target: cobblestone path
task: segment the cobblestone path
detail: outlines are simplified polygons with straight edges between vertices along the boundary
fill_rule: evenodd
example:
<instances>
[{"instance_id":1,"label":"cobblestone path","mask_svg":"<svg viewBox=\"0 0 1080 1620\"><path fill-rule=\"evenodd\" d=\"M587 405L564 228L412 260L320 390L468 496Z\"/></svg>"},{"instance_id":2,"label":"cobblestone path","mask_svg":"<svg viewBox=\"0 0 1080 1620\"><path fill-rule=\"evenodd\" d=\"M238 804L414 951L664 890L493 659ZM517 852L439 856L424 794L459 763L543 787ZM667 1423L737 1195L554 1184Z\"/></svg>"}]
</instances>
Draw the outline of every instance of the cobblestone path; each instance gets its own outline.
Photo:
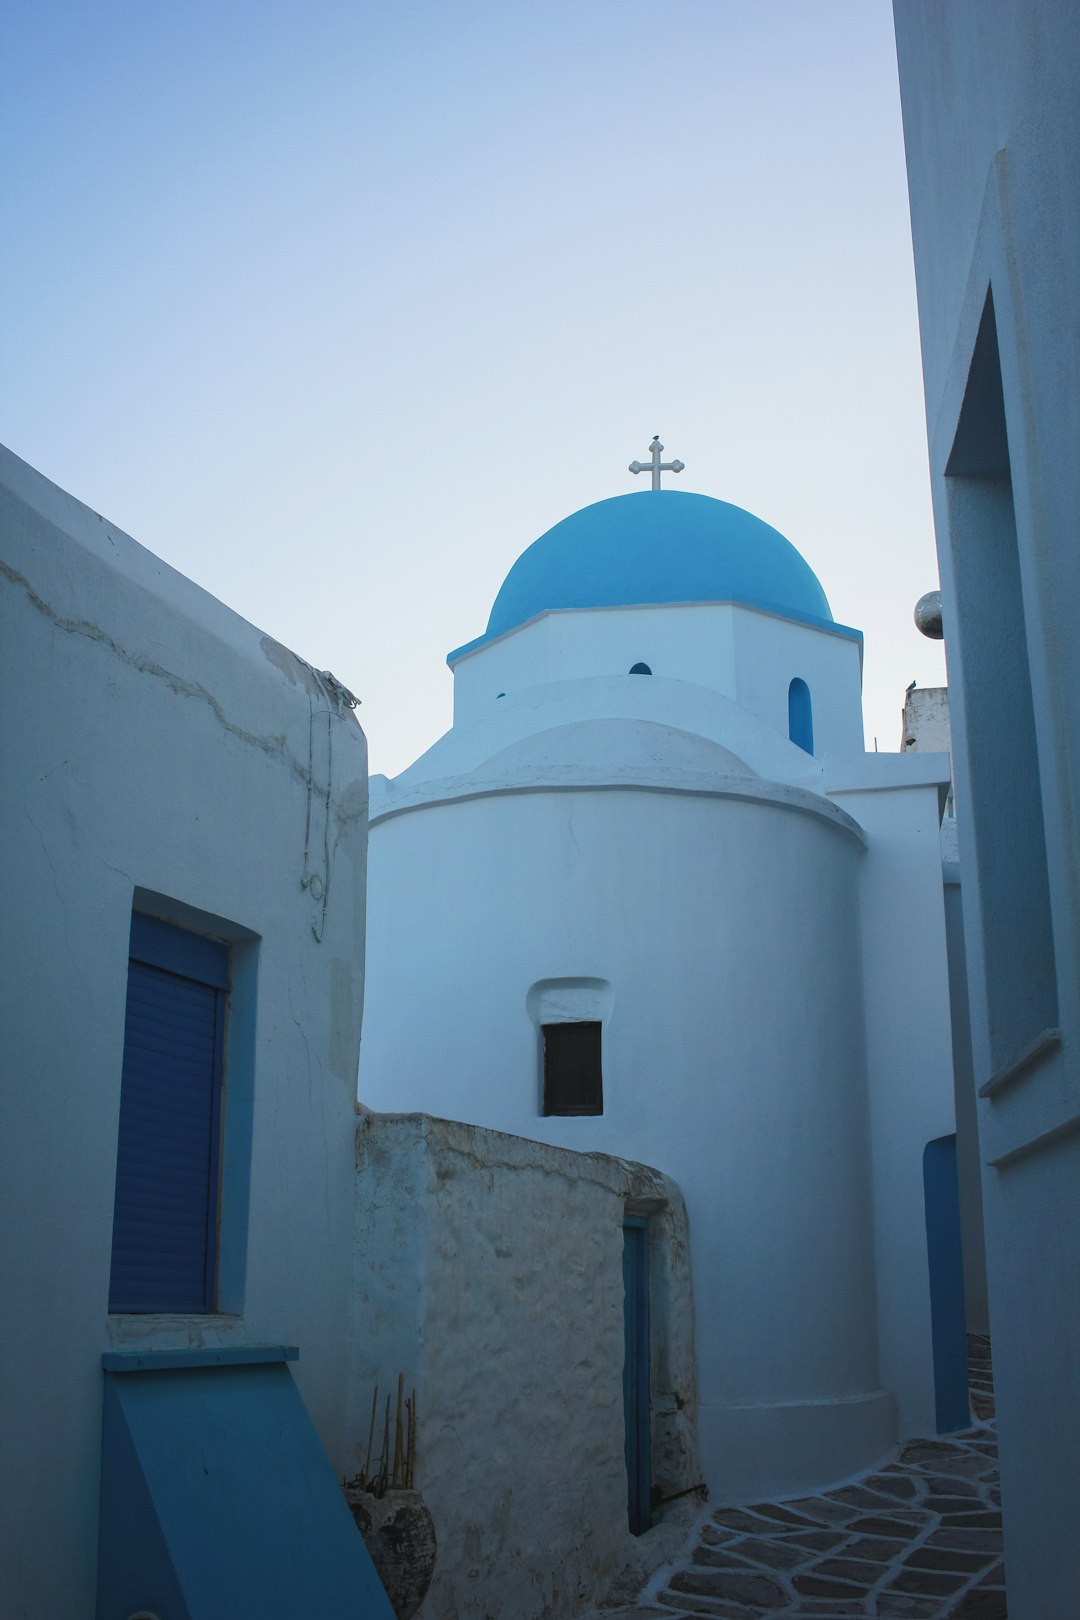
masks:
<instances>
[{"instance_id":1,"label":"cobblestone path","mask_svg":"<svg viewBox=\"0 0 1080 1620\"><path fill-rule=\"evenodd\" d=\"M808 1497L716 1510L698 1524L695 1540L675 1566L655 1578L635 1607L607 1612L610 1620L694 1620L707 1615L726 1620L951 1620L1005 1620L1006 1608L992 1380L988 1340L971 1338L970 1396L977 1426L959 1435L907 1442L893 1462L847 1486Z\"/></svg>"}]
</instances>

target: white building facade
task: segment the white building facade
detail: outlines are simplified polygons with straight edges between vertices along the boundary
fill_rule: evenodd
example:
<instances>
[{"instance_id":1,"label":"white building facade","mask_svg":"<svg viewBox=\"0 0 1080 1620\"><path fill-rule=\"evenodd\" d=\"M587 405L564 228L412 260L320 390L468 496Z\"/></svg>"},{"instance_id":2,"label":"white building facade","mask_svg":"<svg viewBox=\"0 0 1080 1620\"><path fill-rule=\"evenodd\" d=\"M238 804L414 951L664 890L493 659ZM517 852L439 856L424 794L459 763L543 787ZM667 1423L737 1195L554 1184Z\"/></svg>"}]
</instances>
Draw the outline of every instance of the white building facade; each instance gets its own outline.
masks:
<instances>
[{"instance_id":1,"label":"white building facade","mask_svg":"<svg viewBox=\"0 0 1080 1620\"><path fill-rule=\"evenodd\" d=\"M485 635L450 655L455 682L454 728L398 779L372 779L368 974L359 1099L372 1110L417 1110L567 1147L646 1161L680 1184L689 1214L697 1324L699 1435L705 1476L715 1500L820 1486L876 1461L903 1435L930 1430L956 1393L958 1341L931 1319L923 1150L954 1132L946 954L938 829L949 769L941 758L868 755L862 750L860 635L834 622L819 582L789 541L748 512L702 495L655 489L600 502L566 519L524 552L498 594Z\"/></svg>"},{"instance_id":2,"label":"white building facade","mask_svg":"<svg viewBox=\"0 0 1080 1620\"><path fill-rule=\"evenodd\" d=\"M0 1548L3 1614L54 1620L135 1613L389 1613L375 1581L336 1482L347 1466L355 1148L355 1074L362 1008L366 806L366 744L343 690L6 451L0 452L4 905L2 993L6 1057L3 1090L4 1290L8 1308L8 1377L4 1407L5 1509ZM275 1464L281 1467L262 1544L253 1554L243 1517ZM242 1418L268 1404L288 1421L276 1459L265 1452L267 1425ZM115 1419L139 1403L159 1442ZM299 1346L294 1389L284 1364ZM185 1474L189 1447L208 1455ZM166 1417L186 1401L179 1431Z\"/></svg>"},{"instance_id":3,"label":"white building facade","mask_svg":"<svg viewBox=\"0 0 1080 1620\"><path fill-rule=\"evenodd\" d=\"M1019 1620L1067 1620L1076 1613L1080 1573L1080 1267L1080 1056L1080 887L1077 828L1080 649L1074 626L1080 593L1080 547L1077 543L1080 340L1076 318L1080 256L1080 16L1068 0L982 0L977 6L896 0L895 11L945 639L949 662L963 915L985 1208L989 1306L998 1407L1009 1612Z\"/></svg>"}]
</instances>

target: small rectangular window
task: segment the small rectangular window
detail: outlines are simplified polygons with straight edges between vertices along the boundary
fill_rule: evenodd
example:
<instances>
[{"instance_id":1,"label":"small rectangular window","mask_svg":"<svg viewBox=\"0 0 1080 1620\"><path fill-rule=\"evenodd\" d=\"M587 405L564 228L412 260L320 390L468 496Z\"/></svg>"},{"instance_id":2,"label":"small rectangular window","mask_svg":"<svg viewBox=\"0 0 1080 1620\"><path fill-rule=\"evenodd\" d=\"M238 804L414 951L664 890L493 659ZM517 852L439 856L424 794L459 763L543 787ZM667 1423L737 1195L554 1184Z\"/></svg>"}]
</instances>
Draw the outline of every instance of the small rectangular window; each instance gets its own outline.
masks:
<instances>
[{"instance_id":1,"label":"small rectangular window","mask_svg":"<svg viewBox=\"0 0 1080 1620\"><path fill-rule=\"evenodd\" d=\"M112 1313L209 1312L215 1309L219 1187L219 1151L225 1003L228 990L229 951L226 945L137 913L132 917L121 1092L109 1308Z\"/></svg>"},{"instance_id":2,"label":"small rectangular window","mask_svg":"<svg viewBox=\"0 0 1080 1620\"><path fill-rule=\"evenodd\" d=\"M577 1021L542 1025L544 1062L543 1115L571 1116L603 1114L601 1055L601 1023L597 1021Z\"/></svg>"}]
</instances>

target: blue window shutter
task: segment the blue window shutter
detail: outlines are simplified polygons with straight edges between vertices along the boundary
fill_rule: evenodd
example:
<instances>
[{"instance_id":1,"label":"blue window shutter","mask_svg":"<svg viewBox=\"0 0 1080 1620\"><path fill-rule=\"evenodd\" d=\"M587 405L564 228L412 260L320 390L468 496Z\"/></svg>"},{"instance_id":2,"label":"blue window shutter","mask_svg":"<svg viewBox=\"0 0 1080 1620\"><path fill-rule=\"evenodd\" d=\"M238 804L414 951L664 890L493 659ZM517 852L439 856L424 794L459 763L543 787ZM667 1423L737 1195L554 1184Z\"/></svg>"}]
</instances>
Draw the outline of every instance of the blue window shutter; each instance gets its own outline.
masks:
<instances>
[{"instance_id":1,"label":"blue window shutter","mask_svg":"<svg viewBox=\"0 0 1080 1620\"><path fill-rule=\"evenodd\" d=\"M109 1309L113 1312L205 1312L214 1309L218 1196L218 1163L225 997L228 979L228 949L223 945L138 915L133 918L124 1044Z\"/></svg>"}]
</instances>

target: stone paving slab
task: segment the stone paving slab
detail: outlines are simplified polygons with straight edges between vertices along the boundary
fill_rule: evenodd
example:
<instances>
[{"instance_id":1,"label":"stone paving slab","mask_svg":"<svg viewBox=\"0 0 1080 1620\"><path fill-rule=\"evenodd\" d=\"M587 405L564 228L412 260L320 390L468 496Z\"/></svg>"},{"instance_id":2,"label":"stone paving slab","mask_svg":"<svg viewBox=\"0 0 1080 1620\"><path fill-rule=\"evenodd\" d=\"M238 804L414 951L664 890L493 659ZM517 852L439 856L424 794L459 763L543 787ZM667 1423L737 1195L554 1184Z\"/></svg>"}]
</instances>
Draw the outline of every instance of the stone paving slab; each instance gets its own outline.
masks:
<instances>
[{"instance_id":1,"label":"stone paving slab","mask_svg":"<svg viewBox=\"0 0 1080 1620\"><path fill-rule=\"evenodd\" d=\"M718 1508L702 1522L675 1567L654 1579L635 1607L601 1611L602 1620L856 1620L1007 1620L989 1340L969 1338L971 1399L976 1425L962 1434L909 1441L890 1464L836 1490L778 1502Z\"/></svg>"}]
</instances>

